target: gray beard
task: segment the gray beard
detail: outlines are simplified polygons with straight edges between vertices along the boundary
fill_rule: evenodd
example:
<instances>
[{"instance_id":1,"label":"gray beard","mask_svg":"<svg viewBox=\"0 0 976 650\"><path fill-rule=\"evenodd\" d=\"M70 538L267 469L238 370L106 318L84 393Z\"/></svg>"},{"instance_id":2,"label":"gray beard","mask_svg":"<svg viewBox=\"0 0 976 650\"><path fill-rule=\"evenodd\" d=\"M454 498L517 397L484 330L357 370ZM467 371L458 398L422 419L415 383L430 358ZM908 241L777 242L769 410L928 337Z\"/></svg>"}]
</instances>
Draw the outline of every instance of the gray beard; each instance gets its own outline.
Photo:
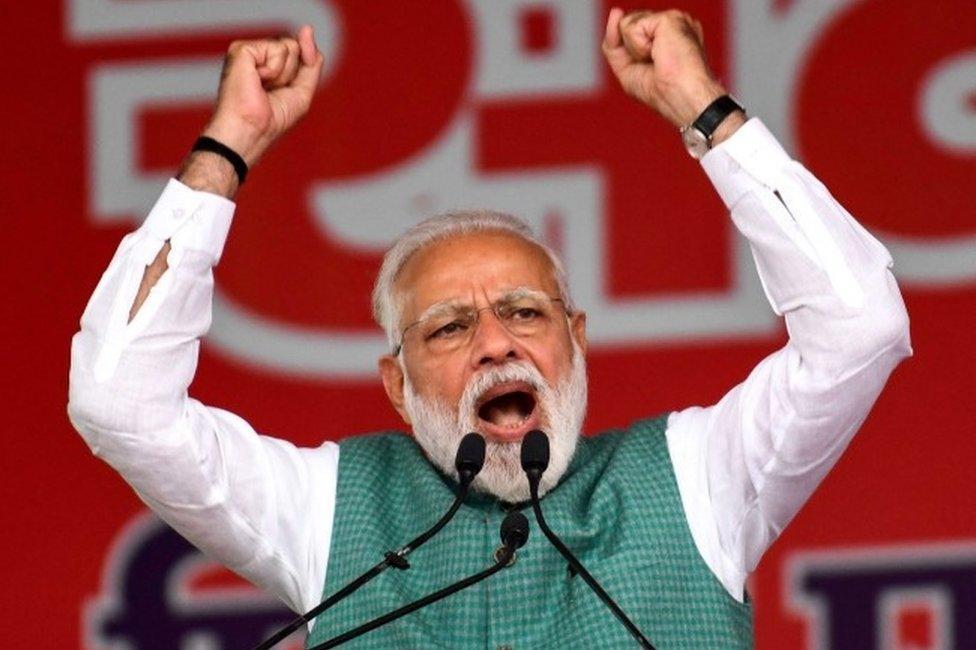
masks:
<instances>
[{"instance_id":1,"label":"gray beard","mask_svg":"<svg viewBox=\"0 0 976 650\"><path fill-rule=\"evenodd\" d=\"M556 486L568 468L578 442L586 412L587 382L585 357L574 341L572 367L568 374L553 387L548 385L537 368L526 361L512 361L486 371L470 379L455 411L438 399L425 399L416 393L406 372L404 379L405 408L411 419L415 438L431 462L444 474L456 480L455 458L461 438L469 432L478 430L477 399L490 387L506 381L525 381L535 389L542 428L550 439L550 463L540 482L540 497ZM486 439L486 455L484 467L472 483L472 489L492 495L505 502L516 503L530 499L528 482L520 463L520 442L502 443Z\"/></svg>"}]
</instances>

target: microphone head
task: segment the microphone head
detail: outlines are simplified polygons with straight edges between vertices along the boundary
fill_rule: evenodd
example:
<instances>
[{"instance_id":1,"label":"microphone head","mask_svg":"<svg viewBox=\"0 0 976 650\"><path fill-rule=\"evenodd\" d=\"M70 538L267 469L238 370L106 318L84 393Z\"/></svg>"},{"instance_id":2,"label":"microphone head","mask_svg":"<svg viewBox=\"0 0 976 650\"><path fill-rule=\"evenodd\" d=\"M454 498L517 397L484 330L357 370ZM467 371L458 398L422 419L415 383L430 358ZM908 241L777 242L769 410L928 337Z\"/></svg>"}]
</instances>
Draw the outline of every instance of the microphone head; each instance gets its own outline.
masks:
<instances>
[{"instance_id":1,"label":"microphone head","mask_svg":"<svg viewBox=\"0 0 976 650\"><path fill-rule=\"evenodd\" d=\"M459 445L455 462L455 466L460 479L470 481L479 473L483 466L485 458L486 448L485 439L479 434L474 431L465 435Z\"/></svg>"},{"instance_id":2,"label":"microphone head","mask_svg":"<svg viewBox=\"0 0 976 650\"><path fill-rule=\"evenodd\" d=\"M548 437L541 431L537 429L531 431L523 438L520 452L521 464L524 471L528 473L533 472L537 472L541 475L548 467L550 455L550 450Z\"/></svg>"},{"instance_id":3,"label":"microphone head","mask_svg":"<svg viewBox=\"0 0 976 650\"><path fill-rule=\"evenodd\" d=\"M529 533L529 523L526 517L519 511L513 510L506 516L501 525L500 530L500 536L504 545L514 550L520 548L526 543Z\"/></svg>"}]
</instances>

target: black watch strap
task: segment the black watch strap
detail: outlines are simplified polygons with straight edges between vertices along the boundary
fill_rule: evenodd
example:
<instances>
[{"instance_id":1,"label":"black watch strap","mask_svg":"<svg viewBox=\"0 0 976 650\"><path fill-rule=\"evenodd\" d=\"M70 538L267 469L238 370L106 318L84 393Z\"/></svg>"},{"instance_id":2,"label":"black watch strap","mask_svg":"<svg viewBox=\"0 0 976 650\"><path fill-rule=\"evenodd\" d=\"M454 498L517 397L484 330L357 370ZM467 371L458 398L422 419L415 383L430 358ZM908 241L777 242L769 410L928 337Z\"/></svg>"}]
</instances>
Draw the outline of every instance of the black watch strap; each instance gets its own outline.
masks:
<instances>
[{"instance_id":1,"label":"black watch strap","mask_svg":"<svg viewBox=\"0 0 976 650\"><path fill-rule=\"evenodd\" d=\"M729 95L723 95L712 102L699 116L692 124L691 127L697 130L710 140L714 132L721 123L728 115L737 110L746 110Z\"/></svg>"}]
</instances>

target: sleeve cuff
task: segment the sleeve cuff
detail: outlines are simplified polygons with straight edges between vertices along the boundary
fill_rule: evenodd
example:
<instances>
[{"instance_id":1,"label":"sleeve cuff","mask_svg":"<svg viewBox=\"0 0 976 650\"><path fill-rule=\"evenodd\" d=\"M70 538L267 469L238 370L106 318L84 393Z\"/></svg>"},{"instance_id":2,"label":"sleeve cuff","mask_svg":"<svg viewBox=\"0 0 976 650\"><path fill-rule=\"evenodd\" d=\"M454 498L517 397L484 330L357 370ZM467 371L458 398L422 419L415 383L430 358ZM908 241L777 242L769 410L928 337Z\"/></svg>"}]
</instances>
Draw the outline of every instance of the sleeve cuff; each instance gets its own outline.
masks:
<instances>
[{"instance_id":1,"label":"sleeve cuff","mask_svg":"<svg viewBox=\"0 0 976 650\"><path fill-rule=\"evenodd\" d=\"M171 179L145 220L143 227L151 239L158 242L172 240L174 246L210 254L216 264L219 259L228 234L236 204L223 197L211 193L193 190L175 179ZM157 249L151 251L154 256Z\"/></svg>"},{"instance_id":2,"label":"sleeve cuff","mask_svg":"<svg viewBox=\"0 0 976 650\"><path fill-rule=\"evenodd\" d=\"M750 191L752 183L757 181L774 190L774 181L785 167L791 162L791 158L768 129L759 119L754 117L750 119L743 125L727 140L705 154L701 161L704 170L727 207L731 210L741 197Z\"/></svg>"}]
</instances>

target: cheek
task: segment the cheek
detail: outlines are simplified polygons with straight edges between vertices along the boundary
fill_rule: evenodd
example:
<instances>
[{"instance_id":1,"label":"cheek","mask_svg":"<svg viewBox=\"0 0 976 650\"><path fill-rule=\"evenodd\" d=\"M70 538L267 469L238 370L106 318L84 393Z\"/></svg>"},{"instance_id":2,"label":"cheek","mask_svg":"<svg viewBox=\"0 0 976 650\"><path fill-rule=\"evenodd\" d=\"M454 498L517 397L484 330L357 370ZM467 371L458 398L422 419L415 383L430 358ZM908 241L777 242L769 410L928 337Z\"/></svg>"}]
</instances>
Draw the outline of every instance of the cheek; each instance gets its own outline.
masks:
<instances>
[{"instance_id":1,"label":"cheek","mask_svg":"<svg viewBox=\"0 0 976 650\"><path fill-rule=\"evenodd\" d=\"M455 408L467 384L463 364L443 363L439 364L419 365L411 376L415 380L414 388L418 395L428 399L434 398Z\"/></svg>"},{"instance_id":2,"label":"cheek","mask_svg":"<svg viewBox=\"0 0 976 650\"><path fill-rule=\"evenodd\" d=\"M567 338L544 348L538 348L530 352L530 359L550 384L554 385L561 379L565 377L572 367L572 345Z\"/></svg>"}]
</instances>

